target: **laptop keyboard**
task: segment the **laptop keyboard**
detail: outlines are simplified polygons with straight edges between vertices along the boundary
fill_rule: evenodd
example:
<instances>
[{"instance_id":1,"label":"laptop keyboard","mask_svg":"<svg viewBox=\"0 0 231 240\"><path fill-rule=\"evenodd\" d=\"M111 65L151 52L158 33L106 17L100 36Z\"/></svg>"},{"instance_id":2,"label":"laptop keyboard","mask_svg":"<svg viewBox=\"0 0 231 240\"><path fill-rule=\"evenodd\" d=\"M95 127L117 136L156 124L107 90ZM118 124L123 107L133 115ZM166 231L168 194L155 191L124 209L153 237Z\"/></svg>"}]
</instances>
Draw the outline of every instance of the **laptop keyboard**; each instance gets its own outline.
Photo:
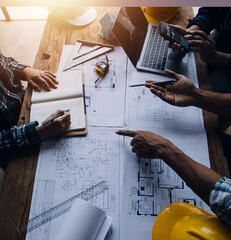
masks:
<instances>
[{"instance_id":1,"label":"laptop keyboard","mask_svg":"<svg viewBox=\"0 0 231 240\"><path fill-rule=\"evenodd\" d=\"M168 41L165 41L161 35L160 37L159 31L159 27L157 26L152 26L147 45L144 55L142 63L142 67L145 67L160 70L164 70L166 65L168 50Z\"/></svg>"}]
</instances>

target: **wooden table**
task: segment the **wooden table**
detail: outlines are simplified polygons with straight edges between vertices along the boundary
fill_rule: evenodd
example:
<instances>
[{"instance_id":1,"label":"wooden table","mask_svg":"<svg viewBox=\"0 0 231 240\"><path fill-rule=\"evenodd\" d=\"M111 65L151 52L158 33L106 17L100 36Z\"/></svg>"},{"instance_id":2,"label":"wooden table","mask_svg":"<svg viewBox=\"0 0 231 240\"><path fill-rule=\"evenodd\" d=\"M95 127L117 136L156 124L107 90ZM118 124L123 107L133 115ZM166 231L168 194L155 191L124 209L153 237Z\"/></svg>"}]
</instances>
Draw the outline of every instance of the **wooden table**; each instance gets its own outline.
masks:
<instances>
[{"instance_id":1,"label":"wooden table","mask_svg":"<svg viewBox=\"0 0 231 240\"><path fill-rule=\"evenodd\" d=\"M0 239L17 239L16 227L28 220L31 200L32 196L34 179L36 170L39 146L35 145L27 148L15 157L11 159L7 168L3 187L0 198ZM63 45L68 44L74 45L77 39L82 39L97 42L106 42L100 37L101 29L99 22L107 10L115 14L118 12L118 8L96 8L98 15L96 20L87 26L81 27L76 27L69 24L62 20L50 15L48 18L43 34L39 49L34 64L34 68L56 72L58 67ZM222 175L229 176L227 164L226 160L223 156L223 151L218 136L218 132L216 128L217 124L217 119L216 115L204 112L204 119L207 132L211 167L216 171ZM209 79L206 69L206 65L196 58L200 86L205 89L210 89ZM189 19L193 18L192 8L182 8L171 22L172 23L186 26ZM19 125L29 122L30 100L31 91L28 88L25 98L19 120ZM116 42L110 42L112 45Z\"/></svg>"}]
</instances>

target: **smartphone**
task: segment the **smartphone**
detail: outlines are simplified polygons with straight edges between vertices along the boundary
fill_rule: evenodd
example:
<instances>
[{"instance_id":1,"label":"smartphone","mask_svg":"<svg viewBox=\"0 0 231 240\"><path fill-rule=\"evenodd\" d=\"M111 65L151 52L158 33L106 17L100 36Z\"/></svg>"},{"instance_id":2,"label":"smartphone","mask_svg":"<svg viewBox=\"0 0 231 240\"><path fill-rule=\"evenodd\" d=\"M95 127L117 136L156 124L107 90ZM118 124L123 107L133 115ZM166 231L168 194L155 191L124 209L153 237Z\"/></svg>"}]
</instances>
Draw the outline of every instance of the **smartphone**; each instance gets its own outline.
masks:
<instances>
[{"instance_id":1,"label":"smartphone","mask_svg":"<svg viewBox=\"0 0 231 240\"><path fill-rule=\"evenodd\" d=\"M160 35L171 42L175 42L179 44L183 47L186 52L190 51L190 48L187 39L185 39L183 35L180 34L172 28L170 27L165 23L161 21L159 25Z\"/></svg>"}]
</instances>

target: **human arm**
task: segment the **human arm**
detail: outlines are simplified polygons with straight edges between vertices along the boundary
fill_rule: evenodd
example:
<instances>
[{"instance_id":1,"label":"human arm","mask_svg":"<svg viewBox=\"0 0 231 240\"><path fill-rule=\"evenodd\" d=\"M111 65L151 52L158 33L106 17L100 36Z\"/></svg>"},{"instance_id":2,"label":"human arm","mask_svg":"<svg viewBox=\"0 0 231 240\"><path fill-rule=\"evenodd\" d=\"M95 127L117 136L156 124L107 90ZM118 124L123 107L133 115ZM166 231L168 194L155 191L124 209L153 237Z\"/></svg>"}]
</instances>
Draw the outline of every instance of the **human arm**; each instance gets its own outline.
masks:
<instances>
[{"instance_id":1,"label":"human arm","mask_svg":"<svg viewBox=\"0 0 231 240\"><path fill-rule=\"evenodd\" d=\"M212 170L198 163L185 154L172 143L168 140L160 136L150 132L144 131L130 131L120 130L115 133L120 135L132 137L133 138L131 142L132 150L138 157L147 158L160 158L174 170L186 183L193 191L207 203L209 203L209 196L211 191L218 180L221 179L221 176Z\"/></svg>"},{"instance_id":2,"label":"human arm","mask_svg":"<svg viewBox=\"0 0 231 240\"><path fill-rule=\"evenodd\" d=\"M146 82L145 86L149 88L151 92L160 98L164 101L172 105L177 106L193 106L198 107L211 112L227 117L231 118L231 113L230 109L231 105L231 94L227 93L219 93L208 91L195 87L193 83L187 78L184 76L168 70L165 70L166 75L177 80L178 81L171 84L166 84L164 87L151 84Z\"/></svg>"},{"instance_id":3,"label":"human arm","mask_svg":"<svg viewBox=\"0 0 231 240\"><path fill-rule=\"evenodd\" d=\"M21 79L19 80L23 80L27 81L30 86L37 91L41 91L41 88L47 91L51 91L51 88L57 88L56 84L58 84L58 81L56 80L56 76L52 73L48 71L43 71L38 69L34 69L27 66L28 67L23 68L23 69L19 74L17 71L16 76Z\"/></svg>"},{"instance_id":4,"label":"human arm","mask_svg":"<svg viewBox=\"0 0 231 240\"><path fill-rule=\"evenodd\" d=\"M187 39L190 46L190 50L194 51L199 53L201 60L207 63L215 65L221 67L225 69L230 69L230 54L217 51L214 47L212 41L208 35L204 32L200 30L192 30L191 33L193 34L186 34L184 37Z\"/></svg>"},{"instance_id":5,"label":"human arm","mask_svg":"<svg viewBox=\"0 0 231 240\"><path fill-rule=\"evenodd\" d=\"M39 128L37 127L38 123L36 121L20 126L21 127L14 126L7 130L0 131L0 165L6 164L7 158L11 155L16 153L25 147L33 144L38 143L42 140L44 140L50 137L62 134L67 128L70 124L70 116L68 113L64 113L62 116L47 124ZM60 113L65 111L61 110L57 110L55 113L51 114L48 118L43 121L45 121Z\"/></svg>"},{"instance_id":6,"label":"human arm","mask_svg":"<svg viewBox=\"0 0 231 240\"><path fill-rule=\"evenodd\" d=\"M50 91L52 87L53 88L57 88L56 84L58 84L57 80L55 75L48 71L44 71L37 69L30 68L29 66L22 64L18 63L14 58L10 57L6 57L2 54L0 53L1 54L1 58L3 59L5 64L12 70L17 80L24 80L28 82L31 87L33 88L37 91L41 91L41 87L45 90Z\"/></svg>"}]
</instances>

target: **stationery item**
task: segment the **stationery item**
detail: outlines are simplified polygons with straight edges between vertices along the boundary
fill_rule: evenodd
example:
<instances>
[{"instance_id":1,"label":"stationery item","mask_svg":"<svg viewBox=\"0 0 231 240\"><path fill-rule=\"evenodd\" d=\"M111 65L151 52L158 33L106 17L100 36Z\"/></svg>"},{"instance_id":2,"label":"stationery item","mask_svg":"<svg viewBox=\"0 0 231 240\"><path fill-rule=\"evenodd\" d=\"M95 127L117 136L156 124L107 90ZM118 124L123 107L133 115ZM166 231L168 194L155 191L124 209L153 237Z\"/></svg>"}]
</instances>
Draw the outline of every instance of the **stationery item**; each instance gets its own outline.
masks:
<instances>
[{"instance_id":1,"label":"stationery item","mask_svg":"<svg viewBox=\"0 0 231 240\"><path fill-rule=\"evenodd\" d=\"M52 113L59 109L63 110L68 109L70 110L71 120L71 125L66 132L73 131L71 135L77 135L86 134L87 130L86 117L85 109L84 92L83 76L81 70L72 71L57 73L57 81L60 83L57 85L57 89L53 89L49 92L42 90L41 92L37 92L33 91L31 101L31 112L30 121L37 121L40 123L45 119Z\"/></svg>"},{"instance_id":2,"label":"stationery item","mask_svg":"<svg viewBox=\"0 0 231 240\"><path fill-rule=\"evenodd\" d=\"M72 59L74 60L85 55L98 49L102 47L100 46L95 46L93 47L89 49L88 49L82 53L77 55L77 56Z\"/></svg>"},{"instance_id":3,"label":"stationery item","mask_svg":"<svg viewBox=\"0 0 231 240\"><path fill-rule=\"evenodd\" d=\"M74 202L64 222L55 239L56 240L64 240L62 239L69 240L104 240L112 222L112 218L106 215L104 211L88 202L84 200L78 198Z\"/></svg>"},{"instance_id":4,"label":"stationery item","mask_svg":"<svg viewBox=\"0 0 231 240\"><path fill-rule=\"evenodd\" d=\"M96 45L105 47L109 47L113 49L114 51L114 46L112 45L101 43L94 42L82 40L76 40L79 42L85 45L91 45L89 46Z\"/></svg>"},{"instance_id":5,"label":"stationery item","mask_svg":"<svg viewBox=\"0 0 231 240\"><path fill-rule=\"evenodd\" d=\"M72 51L71 51L66 63L64 69L65 67L65 69L70 67L73 63L73 58L76 57L76 56L78 53L82 45L83 44L79 42L75 42L77 43L73 46Z\"/></svg>"},{"instance_id":6,"label":"stationery item","mask_svg":"<svg viewBox=\"0 0 231 240\"><path fill-rule=\"evenodd\" d=\"M109 52L113 50L115 48L109 47L102 47L92 52L91 50L90 52L86 54L81 56L74 60L73 61L72 65L71 65L63 70L66 71L83 63L90 60L107 52ZM95 48L94 46L93 48Z\"/></svg>"},{"instance_id":7,"label":"stationery item","mask_svg":"<svg viewBox=\"0 0 231 240\"><path fill-rule=\"evenodd\" d=\"M173 83L177 81L178 80L172 79L170 80L166 80L159 82L150 82L149 84L157 85L161 86L169 83ZM128 87L134 87L143 86L146 84L137 84L133 85L129 85Z\"/></svg>"},{"instance_id":8,"label":"stationery item","mask_svg":"<svg viewBox=\"0 0 231 240\"><path fill-rule=\"evenodd\" d=\"M51 122L57 118L65 114L64 113L63 111L62 113L60 113L52 118L46 121L37 127L41 127ZM70 110L69 109L64 112L69 112Z\"/></svg>"},{"instance_id":9,"label":"stationery item","mask_svg":"<svg viewBox=\"0 0 231 240\"><path fill-rule=\"evenodd\" d=\"M92 199L105 191L109 189L108 183L104 181L102 181L97 184L72 197L65 201L59 204L37 216L31 219L26 223L22 224L21 226L17 228L17 232L19 236L20 237L24 236L26 233L31 231L50 221L55 218L70 210L72 206L74 201L78 198L79 198L83 199L87 201L91 199Z\"/></svg>"}]
</instances>

